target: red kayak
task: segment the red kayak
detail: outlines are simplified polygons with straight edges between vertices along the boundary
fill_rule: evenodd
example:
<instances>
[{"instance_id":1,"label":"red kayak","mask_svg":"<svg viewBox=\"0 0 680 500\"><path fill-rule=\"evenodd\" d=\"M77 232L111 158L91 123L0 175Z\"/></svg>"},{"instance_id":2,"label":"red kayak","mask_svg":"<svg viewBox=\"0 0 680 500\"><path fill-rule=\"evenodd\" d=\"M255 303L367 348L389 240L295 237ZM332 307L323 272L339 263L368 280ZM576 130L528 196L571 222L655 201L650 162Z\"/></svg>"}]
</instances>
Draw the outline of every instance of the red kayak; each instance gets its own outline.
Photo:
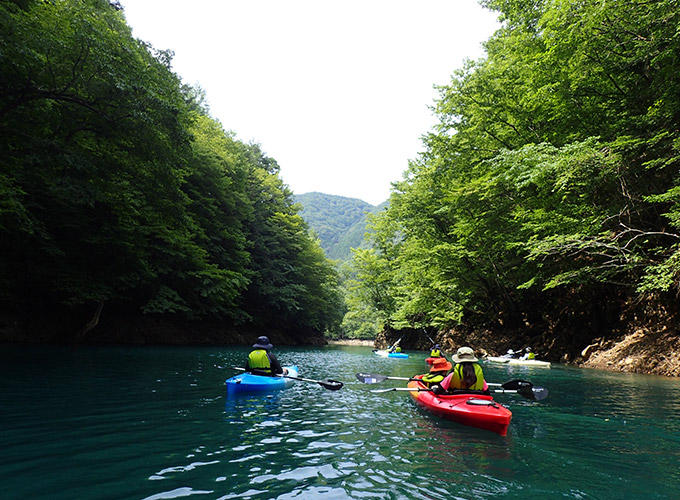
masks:
<instances>
[{"instance_id":1,"label":"red kayak","mask_svg":"<svg viewBox=\"0 0 680 500\"><path fill-rule=\"evenodd\" d=\"M503 436L507 436L507 429L511 421L512 413L505 407L494 401L491 396L476 394L435 395L420 380L409 382L408 387L412 389L422 389L409 392L416 403L435 414L441 417L454 422L495 432ZM413 378L422 378L421 374Z\"/></svg>"}]
</instances>

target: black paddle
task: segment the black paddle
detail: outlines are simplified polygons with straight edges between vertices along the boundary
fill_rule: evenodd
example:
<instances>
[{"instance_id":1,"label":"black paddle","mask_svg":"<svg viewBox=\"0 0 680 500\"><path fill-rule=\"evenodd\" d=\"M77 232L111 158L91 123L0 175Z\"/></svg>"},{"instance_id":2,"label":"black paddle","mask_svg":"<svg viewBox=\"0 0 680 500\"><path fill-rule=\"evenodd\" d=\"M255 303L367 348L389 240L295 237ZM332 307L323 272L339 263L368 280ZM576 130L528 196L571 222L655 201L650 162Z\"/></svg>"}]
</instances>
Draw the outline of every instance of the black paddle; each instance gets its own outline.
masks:
<instances>
[{"instance_id":1,"label":"black paddle","mask_svg":"<svg viewBox=\"0 0 680 500\"><path fill-rule=\"evenodd\" d=\"M391 377L378 374L368 373L357 373L356 378L361 382L370 384L377 383L387 380L397 380L408 381L417 380L412 378L398 377Z\"/></svg>"},{"instance_id":2,"label":"black paddle","mask_svg":"<svg viewBox=\"0 0 680 500\"><path fill-rule=\"evenodd\" d=\"M303 378L297 377L281 374L277 374L276 377L288 378L290 379L316 383L328 390L338 390L342 388L344 384L341 382L336 380L326 379L321 381L317 380ZM250 372L255 375L268 376L272 376L268 373L264 372L254 369ZM246 369L241 367L232 367L237 370L246 371Z\"/></svg>"},{"instance_id":3,"label":"black paddle","mask_svg":"<svg viewBox=\"0 0 680 500\"><path fill-rule=\"evenodd\" d=\"M531 382L523 380L512 380L502 384L487 383L490 386L498 386L502 388L503 392L515 392L528 399L539 401L545 399L548 395L548 389L541 387L535 387Z\"/></svg>"},{"instance_id":4,"label":"black paddle","mask_svg":"<svg viewBox=\"0 0 680 500\"><path fill-rule=\"evenodd\" d=\"M424 332L425 332L427 337L430 341L432 343L432 347L434 347L436 344L436 342L428 335L426 330L424 329L426 328L422 328Z\"/></svg>"},{"instance_id":5,"label":"black paddle","mask_svg":"<svg viewBox=\"0 0 680 500\"><path fill-rule=\"evenodd\" d=\"M516 393L528 399L539 401L545 399L548 395L548 390L542 387L526 387L516 390L501 389L493 390L494 393ZM419 388L395 387L396 388L370 390L373 393L382 393L394 391L427 392L433 392L432 388ZM461 392L460 394L465 394L465 392ZM442 394L440 395L444 396L447 394ZM470 394L476 394L475 392Z\"/></svg>"},{"instance_id":6,"label":"black paddle","mask_svg":"<svg viewBox=\"0 0 680 500\"><path fill-rule=\"evenodd\" d=\"M502 384L496 383L487 383L491 387L499 387L502 389L494 390L495 393L516 393L528 399L539 401L545 399L548 395L548 389L541 387L535 387L531 382L517 379L508 381ZM415 378L397 377L391 377L379 374L367 373L357 373L356 376L359 381L370 384L377 383L387 380L398 380L409 381L420 380ZM417 390L408 388L392 388L381 390L373 390L370 392L386 392L394 390ZM427 391L429 389L418 389Z\"/></svg>"}]
</instances>

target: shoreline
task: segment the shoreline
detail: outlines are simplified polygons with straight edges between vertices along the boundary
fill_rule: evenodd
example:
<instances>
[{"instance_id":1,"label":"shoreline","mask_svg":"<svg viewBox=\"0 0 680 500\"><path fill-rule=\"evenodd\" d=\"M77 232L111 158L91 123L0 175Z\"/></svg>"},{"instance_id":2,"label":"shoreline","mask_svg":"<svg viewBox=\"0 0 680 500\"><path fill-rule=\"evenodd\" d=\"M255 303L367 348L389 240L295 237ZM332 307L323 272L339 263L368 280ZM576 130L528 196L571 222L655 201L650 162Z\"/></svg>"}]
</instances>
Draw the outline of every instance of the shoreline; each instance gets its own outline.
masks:
<instances>
[{"instance_id":1,"label":"shoreline","mask_svg":"<svg viewBox=\"0 0 680 500\"><path fill-rule=\"evenodd\" d=\"M362 346L366 346L373 347L376 341L371 340L349 339L344 340L328 340L328 345L339 345Z\"/></svg>"}]
</instances>

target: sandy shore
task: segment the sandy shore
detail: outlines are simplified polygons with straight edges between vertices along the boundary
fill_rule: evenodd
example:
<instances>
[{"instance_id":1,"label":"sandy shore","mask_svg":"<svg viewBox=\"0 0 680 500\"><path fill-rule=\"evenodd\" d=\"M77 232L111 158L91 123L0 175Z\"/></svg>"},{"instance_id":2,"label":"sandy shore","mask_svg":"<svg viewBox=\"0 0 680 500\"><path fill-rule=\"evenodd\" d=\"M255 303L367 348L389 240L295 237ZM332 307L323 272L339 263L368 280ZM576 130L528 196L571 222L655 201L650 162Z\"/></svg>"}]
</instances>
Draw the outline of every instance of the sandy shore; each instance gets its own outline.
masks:
<instances>
[{"instance_id":1,"label":"sandy shore","mask_svg":"<svg viewBox=\"0 0 680 500\"><path fill-rule=\"evenodd\" d=\"M344 345L363 346L367 346L374 347L374 341L372 340L345 339L347 340L329 340L328 343L330 345Z\"/></svg>"}]
</instances>

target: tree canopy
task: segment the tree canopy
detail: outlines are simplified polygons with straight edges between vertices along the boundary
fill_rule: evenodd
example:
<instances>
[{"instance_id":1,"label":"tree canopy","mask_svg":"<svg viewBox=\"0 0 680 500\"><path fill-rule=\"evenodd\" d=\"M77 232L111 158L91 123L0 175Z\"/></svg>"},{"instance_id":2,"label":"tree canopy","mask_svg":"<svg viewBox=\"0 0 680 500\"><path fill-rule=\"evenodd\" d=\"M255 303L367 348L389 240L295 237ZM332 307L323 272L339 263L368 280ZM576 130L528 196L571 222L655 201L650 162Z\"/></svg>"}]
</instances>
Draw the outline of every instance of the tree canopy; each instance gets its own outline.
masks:
<instances>
[{"instance_id":1,"label":"tree canopy","mask_svg":"<svg viewBox=\"0 0 680 500\"><path fill-rule=\"evenodd\" d=\"M379 212L386 206L386 202L376 206L358 199L313 192L294 196L295 201L303 207L300 214L319 238L320 244L329 259L344 261L350 260L352 248L366 247L364 239L367 227L367 218L368 214Z\"/></svg>"},{"instance_id":2,"label":"tree canopy","mask_svg":"<svg viewBox=\"0 0 680 500\"><path fill-rule=\"evenodd\" d=\"M99 303L127 313L176 316L188 319L216 318L234 324L245 323L321 331L337 324L341 313L336 273L299 215L291 193L279 177L278 165L255 144L242 144L208 113L202 90L184 85L171 68L172 55L134 38L118 4L103 0L1 1L0 6L0 159L0 301L3 307L24 315L68 307L75 313Z\"/></svg>"},{"instance_id":3,"label":"tree canopy","mask_svg":"<svg viewBox=\"0 0 680 500\"><path fill-rule=\"evenodd\" d=\"M361 252L353 262L358 272L368 276L359 287L363 302L379 309L391 326L451 325L475 318L481 321L525 321L551 310L576 311L589 301L596 305L605 296L678 292L680 284L680 170L677 157L680 149L679 44L680 11L677 0L610 2L484 0L483 5L498 11L503 27L486 42L486 58L467 62L440 91L434 109L439 123L424 139L424 152L413 162L393 191L387 211L374 219L374 254ZM375 293L377 283L382 291L378 302Z\"/></svg>"}]
</instances>

